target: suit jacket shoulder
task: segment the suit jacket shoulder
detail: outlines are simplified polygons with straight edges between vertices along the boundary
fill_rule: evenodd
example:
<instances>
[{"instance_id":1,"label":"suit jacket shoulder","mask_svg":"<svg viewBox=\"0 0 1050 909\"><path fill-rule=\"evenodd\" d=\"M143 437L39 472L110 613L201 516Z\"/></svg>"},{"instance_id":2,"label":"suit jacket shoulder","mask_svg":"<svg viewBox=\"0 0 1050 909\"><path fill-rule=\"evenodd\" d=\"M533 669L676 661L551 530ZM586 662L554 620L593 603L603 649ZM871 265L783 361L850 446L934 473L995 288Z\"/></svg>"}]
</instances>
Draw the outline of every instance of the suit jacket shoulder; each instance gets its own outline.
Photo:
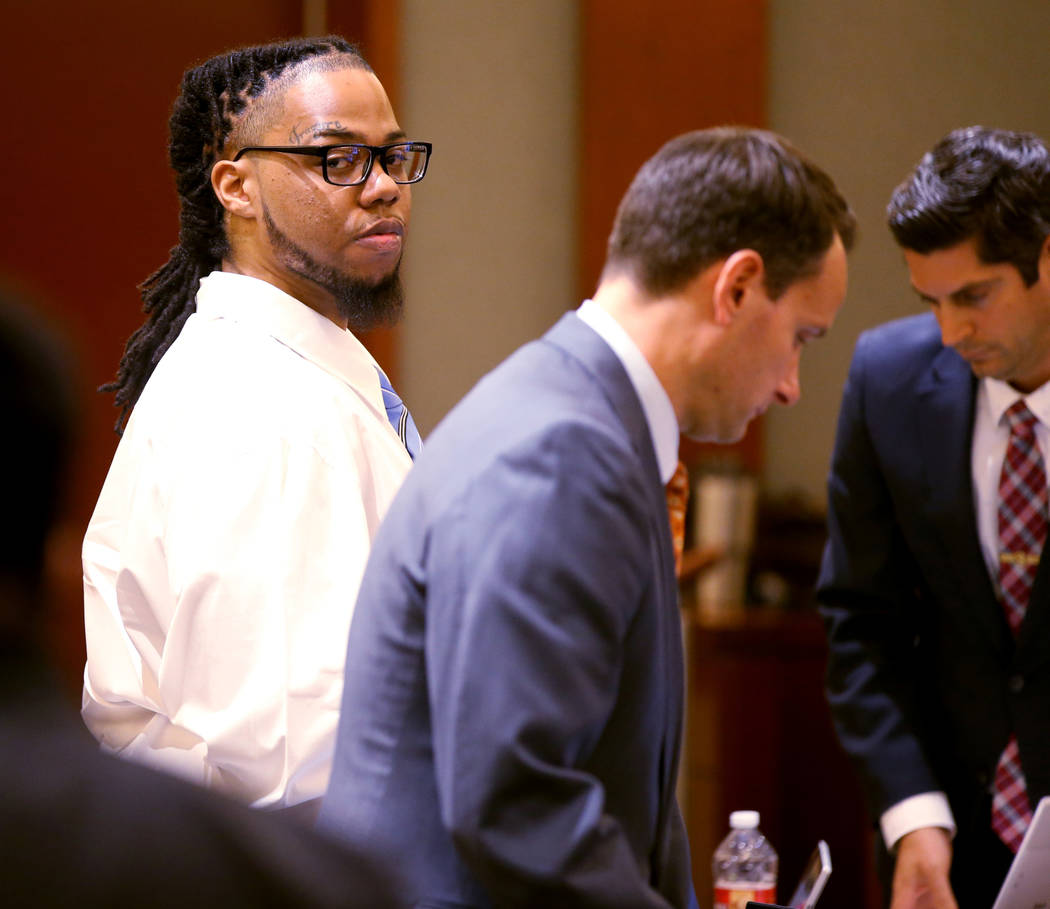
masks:
<instances>
[{"instance_id":1,"label":"suit jacket shoulder","mask_svg":"<svg viewBox=\"0 0 1050 909\"><path fill-rule=\"evenodd\" d=\"M851 368L851 379L860 371L864 376L866 387L875 388L888 395L913 395L918 385L937 359L946 354L964 366L960 358L942 344L938 323L931 313L924 313L891 321L863 332L858 339Z\"/></svg>"}]
</instances>

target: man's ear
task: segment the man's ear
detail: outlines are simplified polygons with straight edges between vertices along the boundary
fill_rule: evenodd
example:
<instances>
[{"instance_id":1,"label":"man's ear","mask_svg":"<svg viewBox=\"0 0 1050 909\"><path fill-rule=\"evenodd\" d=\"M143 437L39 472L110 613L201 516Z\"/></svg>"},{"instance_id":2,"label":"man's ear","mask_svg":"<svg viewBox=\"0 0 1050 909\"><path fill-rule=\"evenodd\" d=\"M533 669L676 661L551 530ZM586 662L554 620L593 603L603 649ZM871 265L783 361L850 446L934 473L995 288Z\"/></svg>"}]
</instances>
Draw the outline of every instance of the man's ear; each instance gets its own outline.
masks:
<instances>
[{"instance_id":1,"label":"man's ear","mask_svg":"<svg viewBox=\"0 0 1050 909\"><path fill-rule=\"evenodd\" d=\"M754 292L762 287L764 276L764 264L761 256L756 250L744 249L733 253L723 262L715 281L713 299L715 323L722 325L728 325Z\"/></svg>"},{"instance_id":2,"label":"man's ear","mask_svg":"<svg viewBox=\"0 0 1050 909\"><path fill-rule=\"evenodd\" d=\"M245 158L240 161L220 160L214 165L211 172L211 183L216 196L221 204L230 214L245 218L252 219L257 218L256 207L255 179L249 163Z\"/></svg>"}]
</instances>

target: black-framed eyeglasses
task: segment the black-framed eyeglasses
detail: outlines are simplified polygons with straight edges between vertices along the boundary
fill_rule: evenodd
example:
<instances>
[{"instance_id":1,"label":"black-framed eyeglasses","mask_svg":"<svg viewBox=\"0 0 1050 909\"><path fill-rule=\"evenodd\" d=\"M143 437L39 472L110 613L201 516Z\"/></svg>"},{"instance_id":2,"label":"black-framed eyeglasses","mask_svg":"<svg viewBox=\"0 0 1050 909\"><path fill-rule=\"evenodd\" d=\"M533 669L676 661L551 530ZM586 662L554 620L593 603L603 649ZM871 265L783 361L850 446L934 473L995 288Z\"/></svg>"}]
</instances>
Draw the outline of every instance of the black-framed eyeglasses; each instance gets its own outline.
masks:
<instances>
[{"instance_id":1,"label":"black-framed eyeglasses","mask_svg":"<svg viewBox=\"0 0 1050 909\"><path fill-rule=\"evenodd\" d=\"M326 182L339 186L350 186L364 183L371 173L374 162L378 160L385 173L398 184L409 184L419 182L425 175L432 148L432 143L412 141L379 146L372 146L358 143L320 146L249 146L240 149L234 157L234 162L247 152L265 151L316 157L321 160L323 177Z\"/></svg>"}]
</instances>

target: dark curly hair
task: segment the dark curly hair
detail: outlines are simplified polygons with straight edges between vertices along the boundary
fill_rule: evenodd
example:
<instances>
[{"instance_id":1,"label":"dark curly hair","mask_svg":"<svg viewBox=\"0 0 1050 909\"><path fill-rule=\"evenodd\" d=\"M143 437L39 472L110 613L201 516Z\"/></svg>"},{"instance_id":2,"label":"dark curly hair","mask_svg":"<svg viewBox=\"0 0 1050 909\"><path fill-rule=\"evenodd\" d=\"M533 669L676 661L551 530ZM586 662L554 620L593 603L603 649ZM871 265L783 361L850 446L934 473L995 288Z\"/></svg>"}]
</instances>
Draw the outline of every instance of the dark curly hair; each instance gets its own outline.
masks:
<instances>
[{"instance_id":1,"label":"dark curly hair","mask_svg":"<svg viewBox=\"0 0 1050 909\"><path fill-rule=\"evenodd\" d=\"M900 247L924 254L948 248L974 238L979 259L986 264L1009 263L1016 267L1028 287L1038 279L1038 263L1043 244L1050 231L1050 151L1042 140L1033 134L974 126L953 131L941 140L923 157L913 174L894 191L887 209L889 227Z\"/></svg>"},{"instance_id":2,"label":"dark curly hair","mask_svg":"<svg viewBox=\"0 0 1050 909\"><path fill-rule=\"evenodd\" d=\"M356 46L337 36L304 38L239 49L212 58L184 73L169 123L169 161L175 173L179 205L179 243L170 252L168 260L139 286L147 319L128 339L115 381L101 386L100 391L115 392L115 404L121 409L115 428L119 434L149 377L196 307L195 298L201 278L219 266L228 249L223 210L209 182L212 168L219 159L235 127L242 125L241 114L251 114L248 106L290 67L313 58L330 58L333 64L372 71Z\"/></svg>"}]
</instances>

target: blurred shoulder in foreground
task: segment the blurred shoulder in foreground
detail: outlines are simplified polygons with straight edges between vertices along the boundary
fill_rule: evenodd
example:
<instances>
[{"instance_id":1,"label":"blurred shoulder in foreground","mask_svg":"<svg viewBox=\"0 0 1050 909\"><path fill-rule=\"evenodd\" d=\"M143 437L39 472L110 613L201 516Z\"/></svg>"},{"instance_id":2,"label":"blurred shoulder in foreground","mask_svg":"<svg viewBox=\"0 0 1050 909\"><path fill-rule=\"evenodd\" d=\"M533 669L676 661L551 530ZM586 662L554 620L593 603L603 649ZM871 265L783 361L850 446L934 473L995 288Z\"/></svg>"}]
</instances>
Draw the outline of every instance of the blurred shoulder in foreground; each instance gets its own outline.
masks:
<instances>
[{"instance_id":1,"label":"blurred shoulder in foreground","mask_svg":"<svg viewBox=\"0 0 1050 909\"><path fill-rule=\"evenodd\" d=\"M62 699L38 640L37 628L45 605L45 548L62 498L65 468L75 451L74 388L70 359L62 344L31 310L0 288L0 418L5 426L1 462L6 504L0 548L0 784L5 792L0 812L0 870L5 906L386 906L384 882L359 859L314 832L246 808L179 781L101 754L73 708Z\"/></svg>"}]
</instances>

